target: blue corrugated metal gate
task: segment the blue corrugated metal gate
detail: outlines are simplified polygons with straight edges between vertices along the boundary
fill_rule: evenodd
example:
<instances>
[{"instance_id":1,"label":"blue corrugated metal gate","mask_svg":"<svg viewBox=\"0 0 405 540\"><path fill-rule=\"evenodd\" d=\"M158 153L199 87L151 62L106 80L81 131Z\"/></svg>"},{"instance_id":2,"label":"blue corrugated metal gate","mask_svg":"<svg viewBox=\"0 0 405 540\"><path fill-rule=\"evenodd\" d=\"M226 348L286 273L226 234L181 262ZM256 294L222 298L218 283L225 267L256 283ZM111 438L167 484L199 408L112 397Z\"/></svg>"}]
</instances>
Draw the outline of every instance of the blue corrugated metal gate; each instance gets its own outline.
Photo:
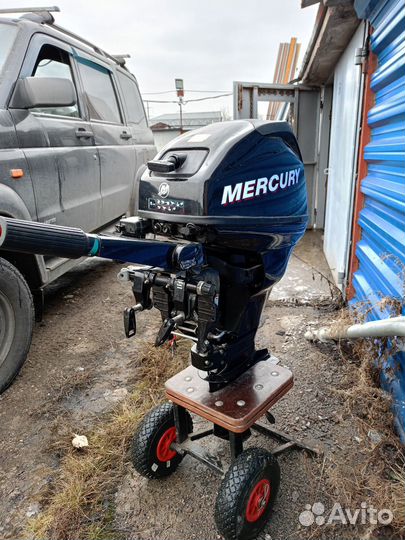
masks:
<instances>
[{"instance_id":1,"label":"blue corrugated metal gate","mask_svg":"<svg viewBox=\"0 0 405 540\"><path fill-rule=\"evenodd\" d=\"M404 316L405 274L405 0L355 0L355 7L359 17L368 19L372 27L371 47L378 60L378 66L371 78L371 88L375 95L375 103L368 115L368 121L371 131L371 139L364 152L368 171L365 179L360 179L364 200L364 206L359 215L359 224L361 228L361 238L356 247L356 255L359 261L359 268L352 278L355 291L354 303L372 306L368 318L373 319L387 318L391 312L382 299L395 299L401 302ZM405 353L399 353L388 360L382 374L382 385L393 393L397 426L401 439L405 443Z\"/></svg>"}]
</instances>

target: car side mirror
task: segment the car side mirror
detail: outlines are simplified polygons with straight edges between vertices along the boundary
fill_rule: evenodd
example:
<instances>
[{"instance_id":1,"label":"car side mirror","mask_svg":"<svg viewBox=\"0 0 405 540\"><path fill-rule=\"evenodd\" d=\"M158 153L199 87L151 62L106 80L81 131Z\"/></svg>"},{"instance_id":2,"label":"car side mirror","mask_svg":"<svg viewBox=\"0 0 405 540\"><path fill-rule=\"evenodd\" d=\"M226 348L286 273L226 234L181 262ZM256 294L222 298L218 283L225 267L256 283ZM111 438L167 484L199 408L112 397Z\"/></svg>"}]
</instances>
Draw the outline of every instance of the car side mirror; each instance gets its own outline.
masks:
<instances>
[{"instance_id":1,"label":"car side mirror","mask_svg":"<svg viewBox=\"0 0 405 540\"><path fill-rule=\"evenodd\" d=\"M56 107L71 106L76 103L76 93L73 84L69 79L49 77L25 77L27 78L18 79L10 105L10 108L23 109L27 109L41 107Z\"/></svg>"}]
</instances>

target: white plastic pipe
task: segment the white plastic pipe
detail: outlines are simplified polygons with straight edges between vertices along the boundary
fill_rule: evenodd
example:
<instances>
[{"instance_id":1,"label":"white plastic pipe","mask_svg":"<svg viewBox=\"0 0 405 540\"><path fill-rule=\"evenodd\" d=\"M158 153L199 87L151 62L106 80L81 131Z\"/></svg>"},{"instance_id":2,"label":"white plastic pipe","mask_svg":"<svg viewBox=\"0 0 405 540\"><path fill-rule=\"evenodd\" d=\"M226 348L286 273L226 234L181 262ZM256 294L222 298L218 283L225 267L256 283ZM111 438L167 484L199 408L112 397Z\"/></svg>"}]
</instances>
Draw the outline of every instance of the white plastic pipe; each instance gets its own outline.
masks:
<instances>
[{"instance_id":1,"label":"white plastic pipe","mask_svg":"<svg viewBox=\"0 0 405 540\"><path fill-rule=\"evenodd\" d=\"M305 332L305 338L310 341L318 340L322 342L331 341L335 341L341 339L348 339L390 337L396 336L401 337L405 337L405 316L400 316L382 320L368 322L361 324L348 325L344 326L337 323L333 326L329 327L324 327L317 330L313 330Z\"/></svg>"}]
</instances>

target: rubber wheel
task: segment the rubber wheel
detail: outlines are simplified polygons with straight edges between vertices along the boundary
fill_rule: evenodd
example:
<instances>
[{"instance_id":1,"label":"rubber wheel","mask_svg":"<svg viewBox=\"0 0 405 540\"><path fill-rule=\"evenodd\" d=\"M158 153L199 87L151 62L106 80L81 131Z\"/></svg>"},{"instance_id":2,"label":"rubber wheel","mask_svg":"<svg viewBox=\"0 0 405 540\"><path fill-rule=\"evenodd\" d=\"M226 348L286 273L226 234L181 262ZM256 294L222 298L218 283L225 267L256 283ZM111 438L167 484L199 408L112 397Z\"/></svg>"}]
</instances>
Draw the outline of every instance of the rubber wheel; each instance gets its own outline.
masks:
<instances>
[{"instance_id":1,"label":"rubber wheel","mask_svg":"<svg viewBox=\"0 0 405 540\"><path fill-rule=\"evenodd\" d=\"M6 260L0 257L0 393L7 389L19 372L26 359L30 347L34 323L34 306L32 296L26 281L18 270Z\"/></svg>"},{"instance_id":2,"label":"rubber wheel","mask_svg":"<svg viewBox=\"0 0 405 540\"><path fill-rule=\"evenodd\" d=\"M133 438L131 448L131 454L133 466L138 473L147 478L154 479L168 476L174 472L184 457L170 449L170 444L176 440L176 432L173 407L172 403L164 403L151 410L145 417L139 426ZM189 427L189 434L192 430L192 418L186 410Z\"/></svg>"},{"instance_id":3,"label":"rubber wheel","mask_svg":"<svg viewBox=\"0 0 405 540\"><path fill-rule=\"evenodd\" d=\"M256 537L264 528L270 516L277 496L280 480L280 470L276 458L268 451L258 448L249 448L241 453L230 466L220 486L215 507L215 521L219 532L227 540L248 540Z\"/></svg>"}]
</instances>

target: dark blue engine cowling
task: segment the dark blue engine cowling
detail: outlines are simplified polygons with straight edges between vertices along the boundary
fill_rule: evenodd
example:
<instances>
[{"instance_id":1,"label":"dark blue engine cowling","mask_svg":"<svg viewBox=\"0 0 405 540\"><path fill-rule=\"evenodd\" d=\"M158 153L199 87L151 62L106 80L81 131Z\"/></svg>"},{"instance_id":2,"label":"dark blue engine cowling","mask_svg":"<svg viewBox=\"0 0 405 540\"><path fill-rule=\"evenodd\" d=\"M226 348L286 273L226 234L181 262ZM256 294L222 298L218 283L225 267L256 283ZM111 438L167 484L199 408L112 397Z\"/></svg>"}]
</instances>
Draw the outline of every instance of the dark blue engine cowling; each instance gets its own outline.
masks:
<instances>
[{"instance_id":1,"label":"dark blue engine cowling","mask_svg":"<svg viewBox=\"0 0 405 540\"><path fill-rule=\"evenodd\" d=\"M285 122L263 122L255 120L241 120L210 125L183 135L172 141L160 152L156 159L142 175L139 186L139 216L152 219L154 232L168 236L197 240L211 247L261 254L266 275L266 286L271 285L283 275L292 249L305 231L307 223L307 200L304 168L298 145L290 125ZM153 164L178 159L178 166L169 172L158 172Z\"/></svg>"},{"instance_id":2,"label":"dark blue engine cowling","mask_svg":"<svg viewBox=\"0 0 405 540\"><path fill-rule=\"evenodd\" d=\"M292 249L305 232L307 221L307 201L304 168L297 142L290 126L285 122L262 122L254 120L242 120L210 125L179 137L168 144L142 174L139 185L139 217L147 219L154 232L167 237L198 242L203 246L206 262L204 279L215 285L218 295L209 305L199 300L197 312L186 321L197 320L198 341L191 351L192 364L198 369L208 371L208 380L213 391L233 380L256 362L268 359L268 350L256 351L255 336L268 291L284 274ZM158 293L156 300L158 306L164 305L165 297ZM182 333L189 330L182 326Z\"/></svg>"}]
</instances>

